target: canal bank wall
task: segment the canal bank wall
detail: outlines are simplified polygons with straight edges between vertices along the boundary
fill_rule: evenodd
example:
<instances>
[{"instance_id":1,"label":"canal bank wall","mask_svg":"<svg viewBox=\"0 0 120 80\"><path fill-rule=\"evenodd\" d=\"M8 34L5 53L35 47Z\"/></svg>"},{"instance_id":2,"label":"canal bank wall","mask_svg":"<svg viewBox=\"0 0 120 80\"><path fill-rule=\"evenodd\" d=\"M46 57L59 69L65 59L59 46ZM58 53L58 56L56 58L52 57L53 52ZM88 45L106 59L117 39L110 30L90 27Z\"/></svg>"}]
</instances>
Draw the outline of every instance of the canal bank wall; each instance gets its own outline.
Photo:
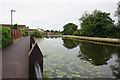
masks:
<instances>
[{"instance_id":1,"label":"canal bank wall","mask_svg":"<svg viewBox=\"0 0 120 80\"><path fill-rule=\"evenodd\" d=\"M93 41L98 42L109 43L116 44L120 44L120 39L107 38L102 38L90 37L81 36L77 36L65 35L61 35L61 37L73 38L82 40Z\"/></svg>"}]
</instances>

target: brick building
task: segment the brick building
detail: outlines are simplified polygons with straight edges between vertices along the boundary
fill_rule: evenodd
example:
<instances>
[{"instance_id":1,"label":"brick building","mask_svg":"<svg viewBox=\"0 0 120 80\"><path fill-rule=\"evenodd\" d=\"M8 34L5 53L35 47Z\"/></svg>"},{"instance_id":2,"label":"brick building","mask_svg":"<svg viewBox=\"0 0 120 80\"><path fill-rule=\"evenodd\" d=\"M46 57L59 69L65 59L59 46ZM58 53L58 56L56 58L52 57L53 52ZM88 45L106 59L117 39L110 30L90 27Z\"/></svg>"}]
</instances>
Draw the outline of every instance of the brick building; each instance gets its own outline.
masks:
<instances>
[{"instance_id":1,"label":"brick building","mask_svg":"<svg viewBox=\"0 0 120 80\"><path fill-rule=\"evenodd\" d=\"M22 29L21 30L25 29L29 29L30 28L25 26L27 25L19 25L18 24L19 28L18 30ZM4 26L10 28L11 24L0 24L0 26Z\"/></svg>"}]
</instances>

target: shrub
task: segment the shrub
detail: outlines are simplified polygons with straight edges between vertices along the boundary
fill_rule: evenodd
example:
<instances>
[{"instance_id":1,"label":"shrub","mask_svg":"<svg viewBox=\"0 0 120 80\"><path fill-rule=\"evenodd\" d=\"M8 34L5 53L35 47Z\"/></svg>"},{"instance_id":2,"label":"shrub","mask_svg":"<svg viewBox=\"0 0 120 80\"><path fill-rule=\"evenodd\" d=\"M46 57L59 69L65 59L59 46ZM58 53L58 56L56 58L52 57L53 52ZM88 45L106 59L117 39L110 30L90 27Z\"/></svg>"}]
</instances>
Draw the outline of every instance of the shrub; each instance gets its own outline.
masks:
<instances>
[{"instance_id":1,"label":"shrub","mask_svg":"<svg viewBox=\"0 0 120 80\"><path fill-rule=\"evenodd\" d=\"M36 38L42 38L42 37L41 33L37 30L35 30L34 29L33 34Z\"/></svg>"},{"instance_id":2,"label":"shrub","mask_svg":"<svg viewBox=\"0 0 120 80\"><path fill-rule=\"evenodd\" d=\"M0 29L1 31L2 29L2 48L4 48L13 42L12 38L10 34L10 29L9 29L6 27L1 26Z\"/></svg>"},{"instance_id":3,"label":"shrub","mask_svg":"<svg viewBox=\"0 0 120 80\"><path fill-rule=\"evenodd\" d=\"M23 30L19 30L23 32L23 36L26 37L24 36L28 36L29 30L25 29Z\"/></svg>"},{"instance_id":4,"label":"shrub","mask_svg":"<svg viewBox=\"0 0 120 80\"><path fill-rule=\"evenodd\" d=\"M9 28L13 29L18 30L19 26L16 24L15 24L11 27Z\"/></svg>"}]
</instances>

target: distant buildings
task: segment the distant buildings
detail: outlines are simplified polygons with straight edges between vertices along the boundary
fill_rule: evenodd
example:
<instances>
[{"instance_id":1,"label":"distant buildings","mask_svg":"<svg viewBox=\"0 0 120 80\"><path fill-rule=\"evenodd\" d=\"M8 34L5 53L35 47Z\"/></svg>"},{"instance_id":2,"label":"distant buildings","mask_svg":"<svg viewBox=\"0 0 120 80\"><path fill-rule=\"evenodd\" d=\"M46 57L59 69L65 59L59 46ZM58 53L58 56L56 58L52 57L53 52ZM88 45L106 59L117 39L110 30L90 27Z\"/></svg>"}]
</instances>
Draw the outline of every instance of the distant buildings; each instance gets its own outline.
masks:
<instances>
[{"instance_id":1,"label":"distant buildings","mask_svg":"<svg viewBox=\"0 0 120 80\"><path fill-rule=\"evenodd\" d=\"M25 26L27 25L18 25L19 27L18 31L19 30L28 29L30 33L31 33L35 30L37 30L42 34L54 35L58 35L60 33L52 32L44 32L46 31L40 28L36 29L29 29L30 28ZM11 24L0 24L0 26L4 26L10 28L11 26Z\"/></svg>"},{"instance_id":2,"label":"distant buildings","mask_svg":"<svg viewBox=\"0 0 120 80\"><path fill-rule=\"evenodd\" d=\"M54 32L44 32L49 35L54 35Z\"/></svg>"},{"instance_id":3,"label":"distant buildings","mask_svg":"<svg viewBox=\"0 0 120 80\"><path fill-rule=\"evenodd\" d=\"M18 30L28 29L30 28L25 26L27 25L19 25L18 24L19 28ZM4 26L10 28L11 25L9 24L0 24L0 26Z\"/></svg>"}]
</instances>

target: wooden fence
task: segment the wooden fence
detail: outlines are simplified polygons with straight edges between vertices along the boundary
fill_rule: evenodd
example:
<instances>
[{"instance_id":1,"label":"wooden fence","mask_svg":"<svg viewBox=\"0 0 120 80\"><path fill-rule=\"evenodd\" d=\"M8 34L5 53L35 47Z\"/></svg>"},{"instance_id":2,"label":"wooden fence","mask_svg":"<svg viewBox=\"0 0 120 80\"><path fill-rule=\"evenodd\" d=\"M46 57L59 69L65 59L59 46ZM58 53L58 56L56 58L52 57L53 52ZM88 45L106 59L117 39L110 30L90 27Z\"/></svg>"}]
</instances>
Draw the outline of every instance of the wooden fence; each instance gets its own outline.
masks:
<instances>
[{"instance_id":1,"label":"wooden fence","mask_svg":"<svg viewBox=\"0 0 120 80\"><path fill-rule=\"evenodd\" d=\"M13 29L10 29L10 32L13 39L13 41L15 41L23 37L23 32Z\"/></svg>"},{"instance_id":2,"label":"wooden fence","mask_svg":"<svg viewBox=\"0 0 120 80\"><path fill-rule=\"evenodd\" d=\"M37 43L35 42L33 34L31 37L30 35L30 46L29 59L29 78L35 78L35 80L42 80L43 66L43 55Z\"/></svg>"}]
</instances>

